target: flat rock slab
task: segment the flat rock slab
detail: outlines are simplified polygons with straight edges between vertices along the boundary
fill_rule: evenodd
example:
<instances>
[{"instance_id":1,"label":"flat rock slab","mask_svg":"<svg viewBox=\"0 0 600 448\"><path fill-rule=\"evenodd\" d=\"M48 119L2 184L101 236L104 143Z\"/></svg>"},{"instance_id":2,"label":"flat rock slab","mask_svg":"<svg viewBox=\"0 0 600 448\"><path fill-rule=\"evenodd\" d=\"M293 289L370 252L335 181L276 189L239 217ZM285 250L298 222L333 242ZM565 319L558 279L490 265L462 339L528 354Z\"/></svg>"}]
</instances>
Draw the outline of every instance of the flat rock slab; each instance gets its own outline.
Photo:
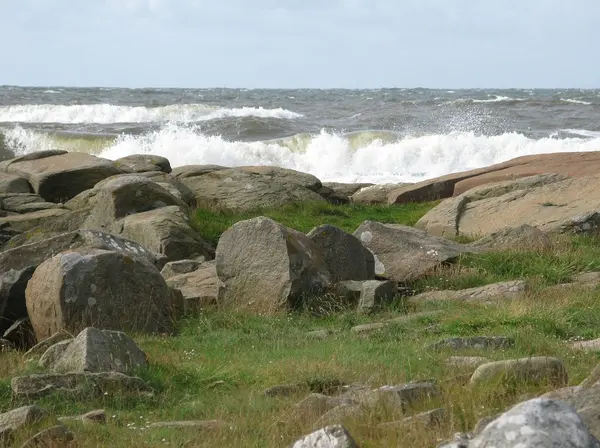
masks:
<instances>
[{"instance_id":1,"label":"flat rock slab","mask_svg":"<svg viewBox=\"0 0 600 448\"><path fill-rule=\"evenodd\" d=\"M445 262L454 260L462 254L474 251L467 246L442 238L432 236L421 230L402 225L386 224L365 220L353 234L375 255L375 274L398 282L403 282L418 279Z\"/></svg>"},{"instance_id":2,"label":"flat rock slab","mask_svg":"<svg viewBox=\"0 0 600 448\"><path fill-rule=\"evenodd\" d=\"M412 297L411 300L418 301L441 301L445 300L466 301L487 301L491 299L506 298L513 298L524 292L526 288L526 282L519 280L503 282L462 290L452 290L430 291Z\"/></svg>"},{"instance_id":3,"label":"flat rock slab","mask_svg":"<svg viewBox=\"0 0 600 448\"><path fill-rule=\"evenodd\" d=\"M215 262L210 261L202 264L198 263L197 268L189 273L184 273L173 275L167 278L166 282L168 286L181 292L185 301L185 313L197 312L207 308L216 306L220 282L217 274ZM163 269L163 276L165 270Z\"/></svg>"},{"instance_id":4,"label":"flat rock slab","mask_svg":"<svg viewBox=\"0 0 600 448\"><path fill-rule=\"evenodd\" d=\"M14 400L35 400L59 392L62 396L78 399L88 397L100 398L106 395L146 395L153 394L153 389L145 383L142 379L115 372L105 372L101 373L78 373L34 375L18 377L14 377L11 382L12 395Z\"/></svg>"}]
</instances>

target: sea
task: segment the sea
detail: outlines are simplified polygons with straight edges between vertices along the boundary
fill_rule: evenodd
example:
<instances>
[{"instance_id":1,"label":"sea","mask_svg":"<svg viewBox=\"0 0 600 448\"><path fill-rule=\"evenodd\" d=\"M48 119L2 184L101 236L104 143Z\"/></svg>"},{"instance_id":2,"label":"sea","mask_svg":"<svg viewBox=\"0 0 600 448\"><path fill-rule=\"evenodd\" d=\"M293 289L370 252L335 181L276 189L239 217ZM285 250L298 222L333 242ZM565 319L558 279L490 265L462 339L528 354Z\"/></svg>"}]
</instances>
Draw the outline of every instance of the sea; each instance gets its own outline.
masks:
<instances>
[{"instance_id":1,"label":"sea","mask_svg":"<svg viewBox=\"0 0 600 448\"><path fill-rule=\"evenodd\" d=\"M0 85L0 160L50 148L83 152L110 159L141 153L166 156L173 167L192 164L214 164L226 166L273 165L311 173L323 181L389 183L419 181L450 173L487 166L523 155L600 150L600 90L476 89L471 90L425 89L322 90L316 89L276 90L216 88L212 89L17 87Z\"/></svg>"}]
</instances>

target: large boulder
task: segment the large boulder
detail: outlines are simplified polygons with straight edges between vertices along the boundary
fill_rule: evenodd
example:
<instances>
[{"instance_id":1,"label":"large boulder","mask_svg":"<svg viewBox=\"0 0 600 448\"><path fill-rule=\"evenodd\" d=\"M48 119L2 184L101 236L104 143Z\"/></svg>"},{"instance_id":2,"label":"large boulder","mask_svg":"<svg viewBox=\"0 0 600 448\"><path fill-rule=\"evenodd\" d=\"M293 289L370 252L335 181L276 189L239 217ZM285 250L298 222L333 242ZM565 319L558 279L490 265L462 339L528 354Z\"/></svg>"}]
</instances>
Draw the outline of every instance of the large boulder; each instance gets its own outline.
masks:
<instances>
[{"instance_id":1,"label":"large boulder","mask_svg":"<svg viewBox=\"0 0 600 448\"><path fill-rule=\"evenodd\" d=\"M44 262L37 268L27 286L26 295L27 310L38 340L44 339L63 329L75 334L90 326L125 331L155 333L169 330L171 326L170 315L170 296L168 287L156 267L142 258L132 257L122 252L97 249L79 249L73 251L63 252Z\"/></svg>"},{"instance_id":2,"label":"large boulder","mask_svg":"<svg viewBox=\"0 0 600 448\"><path fill-rule=\"evenodd\" d=\"M136 154L124 157L118 159L114 162L116 166L124 171L136 173L149 172L157 171L167 173L171 173L171 166L169 160L163 157L149 154Z\"/></svg>"},{"instance_id":3,"label":"large boulder","mask_svg":"<svg viewBox=\"0 0 600 448\"><path fill-rule=\"evenodd\" d=\"M572 177L579 177L593 175L597 173L600 166L600 152L590 152L560 153L532 155L520 157L498 164L474 170L451 174L402 187L391 192L388 196L388 203L393 204L427 201L447 198L459 195L477 186L541 174L556 173Z\"/></svg>"},{"instance_id":4,"label":"large boulder","mask_svg":"<svg viewBox=\"0 0 600 448\"><path fill-rule=\"evenodd\" d=\"M225 307L250 308L265 312L273 312L301 306L307 296L319 294L330 284L330 275L320 252L307 236L265 217L259 217L252 219L238 222L221 236L216 251L217 274L223 284L219 289L219 304Z\"/></svg>"},{"instance_id":5,"label":"large boulder","mask_svg":"<svg viewBox=\"0 0 600 448\"><path fill-rule=\"evenodd\" d=\"M27 179L35 191L47 201L52 202L63 202L90 188L103 179L122 172L112 161L96 157L92 155L77 152L69 153L62 151L44 151L26 155L0 163L0 170L8 173L17 175Z\"/></svg>"},{"instance_id":6,"label":"large boulder","mask_svg":"<svg viewBox=\"0 0 600 448\"><path fill-rule=\"evenodd\" d=\"M230 210L242 212L260 209L279 207L290 203L324 201L323 197L317 193L321 188L321 182L314 176L292 170L276 167L262 166L260 167L241 167L209 171L201 175L185 177L178 176L195 194L199 206Z\"/></svg>"},{"instance_id":7,"label":"large boulder","mask_svg":"<svg viewBox=\"0 0 600 448\"><path fill-rule=\"evenodd\" d=\"M563 447L568 448L600 448L600 442L589 432L584 423L572 407L563 402L538 398L517 405L487 425L476 438L465 443L452 443L444 446L444 448L510 448L514 447L537 448Z\"/></svg>"},{"instance_id":8,"label":"large boulder","mask_svg":"<svg viewBox=\"0 0 600 448\"><path fill-rule=\"evenodd\" d=\"M70 211L60 208L52 208L21 214L15 214L3 217L0 217L0 232L6 232L10 237L29 231L38 227L49 220L66 215ZM4 241L0 241L1 245Z\"/></svg>"},{"instance_id":9,"label":"large boulder","mask_svg":"<svg viewBox=\"0 0 600 448\"><path fill-rule=\"evenodd\" d=\"M108 372L113 371L123 373L128 373L147 366L147 360L145 354L127 334L117 331L101 330L94 328L87 328L65 346L59 357L49 366L50 370L58 373L77 372Z\"/></svg>"},{"instance_id":10,"label":"large boulder","mask_svg":"<svg viewBox=\"0 0 600 448\"><path fill-rule=\"evenodd\" d=\"M567 178L557 175L544 175L489 185L470 190L457 197L444 201L419 220L416 226L438 236L453 236L484 237L511 227L518 227L526 224L549 233L583 233L596 231L600 221L598 211L600 207L600 175L574 178Z\"/></svg>"},{"instance_id":11,"label":"large boulder","mask_svg":"<svg viewBox=\"0 0 600 448\"><path fill-rule=\"evenodd\" d=\"M358 281L374 279L375 275L375 266L374 257L372 253L362 245L360 241L354 236L332 225L323 225L312 229L308 236L322 253L325 261L330 272L332 281L336 282L350 280L354 280Z\"/></svg>"},{"instance_id":12,"label":"large boulder","mask_svg":"<svg viewBox=\"0 0 600 448\"><path fill-rule=\"evenodd\" d=\"M551 384L557 387L564 387L568 381L568 376L566 368L563 362L558 359L549 357L532 357L492 362L481 365L472 375L470 382L473 385L483 384L499 380L514 380L529 383L546 384Z\"/></svg>"},{"instance_id":13,"label":"large boulder","mask_svg":"<svg viewBox=\"0 0 600 448\"><path fill-rule=\"evenodd\" d=\"M390 192L409 184L403 183L397 184L382 184L367 186L360 189L353 193L351 197L352 201L356 203L369 205L372 204L387 204L388 199L388 195Z\"/></svg>"},{"instance_id":14,"label":"large boulder","mask_svg":"<svg viewBox=\"0 0 600 448\"><path fill-rule=\"evenodd\" d=\"M11 174L0 172L0 194L11 193L31 193L31 187L26 179L22 177Z\"/></svg>"},{"instance_id":15,"label":"large boulder","mask_svg":"<svg viewBox=\"0 0 600 448\"><path fill-rule=\"evenodd\" d=\"M424 231L401 225L385 224L365 220L353 234L375 255L375 274L398 282L410 281L421 277L444 262L453 260L463 253L467 253L473 251L469 247L441 238L429 235Z\"/></svg>"},{"instance_id":16,"label":"large boulder","mask_svg":"<svg viewBox=\"0 0 600 448\"><path fill-rule=\"evenodd\" d=\"M166 261L171 261L201 257L212 258L211 254L214 250L190 227L186 216L178 206L169 206L146 212L138 213L127 216L121 222L122 228L120 236L136 242L152 252L165 255Z\"/></svg>"}]
</instances>

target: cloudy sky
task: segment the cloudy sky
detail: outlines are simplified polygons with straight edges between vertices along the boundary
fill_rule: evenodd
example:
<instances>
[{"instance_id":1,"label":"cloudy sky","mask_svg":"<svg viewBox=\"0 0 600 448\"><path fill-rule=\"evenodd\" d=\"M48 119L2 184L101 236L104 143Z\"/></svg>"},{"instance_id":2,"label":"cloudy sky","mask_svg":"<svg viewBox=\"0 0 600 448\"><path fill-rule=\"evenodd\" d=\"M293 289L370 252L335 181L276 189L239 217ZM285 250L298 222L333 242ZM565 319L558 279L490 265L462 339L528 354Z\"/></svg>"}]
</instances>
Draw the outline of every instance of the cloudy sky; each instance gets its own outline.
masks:
<instances>
[{"instance_id":1,"label":"cloudy sky","mask_svg":"<svg viewBox=\"0 0 600 448\"><path fill-rule=\"evenodd\" d=\"M168 0L0 0L0 85L166 87L334 87L357 88L397 87L600 87L600 0Z\"/></svg>"}]
</instances>

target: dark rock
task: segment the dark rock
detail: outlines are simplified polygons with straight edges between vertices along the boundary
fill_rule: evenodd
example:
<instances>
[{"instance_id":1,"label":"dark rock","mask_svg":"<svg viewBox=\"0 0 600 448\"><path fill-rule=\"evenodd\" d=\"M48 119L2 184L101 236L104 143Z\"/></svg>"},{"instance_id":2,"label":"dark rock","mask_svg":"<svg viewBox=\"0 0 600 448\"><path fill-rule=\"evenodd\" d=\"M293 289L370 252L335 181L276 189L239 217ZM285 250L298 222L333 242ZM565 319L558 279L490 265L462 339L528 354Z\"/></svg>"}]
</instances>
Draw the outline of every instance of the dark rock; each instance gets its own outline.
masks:
<instances>
[{"instance_id":1,"label":"dark rock","mask_svg":"<svg viewBox=\"0 0 600 448\"><path fill-rule=\"evenodd\" d=\"M117 159L114 163L117 167L124 171L137 173L159 171L166 173L171 173L171 166L169 160L166 158L149 154L135 154Z\"/></svg>"},{"instance_id":2,"label":"dark rock","mask_svg":"<svg viewBox=\"0 0 600 448\"><path fill-rule=\"evenodd\" d=\"M32 267L25 267L19 270L13 269L4 272L0 272L0 334L4 334L5 331L19 319L27 317L27 312L25 300L25 289L35 269Z\"/></svg>"},{"instance_id":3,"label":"dark rock","mask_svg":"<svg viewBox=\"0 0 600 448\"><path fill-rule=\"evenodd\" d=\"M29 317L23 317L15 321L3 334L3 338L13 343L16 348L26 351L33 347L37 342Z\"/></svg>"}]
</instances>

